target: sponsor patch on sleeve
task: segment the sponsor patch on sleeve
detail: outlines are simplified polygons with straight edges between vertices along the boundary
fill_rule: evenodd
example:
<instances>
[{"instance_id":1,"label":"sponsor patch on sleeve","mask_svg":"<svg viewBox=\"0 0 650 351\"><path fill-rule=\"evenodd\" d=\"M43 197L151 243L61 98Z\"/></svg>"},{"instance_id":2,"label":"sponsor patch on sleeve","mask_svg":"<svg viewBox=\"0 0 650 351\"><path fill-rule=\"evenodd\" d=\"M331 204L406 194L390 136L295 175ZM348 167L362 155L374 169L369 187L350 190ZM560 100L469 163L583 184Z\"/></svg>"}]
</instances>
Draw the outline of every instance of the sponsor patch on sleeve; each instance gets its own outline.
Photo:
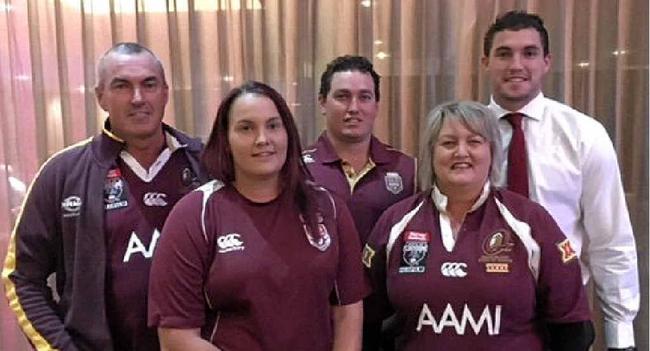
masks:
<instances>
[{"instance_id":1,"label":"sponsor patch on sleeve","mask_svg":"<svg viewBox=\"0 0 650 351\"><path fill-rule=\"evenodd\" d=\"M570 242L568 238L556 244L557 247L561 254L561 258L563 263L565 264L577 258L577 255L575 251L572 247Z\"/></svg>"},{"instance_id":2,"label":"sponsor patch on sleeve","mask_svg":"<svg viewBox=\"0 0 650 351\"><path fill-rule=\"evenodd\" d=\"M362 257L362 261L364 265L368 268L372 268L372 261L374 257L375 253L375 249L374 251L368 244L365 244Z\"/></svg>"}]
</instances>

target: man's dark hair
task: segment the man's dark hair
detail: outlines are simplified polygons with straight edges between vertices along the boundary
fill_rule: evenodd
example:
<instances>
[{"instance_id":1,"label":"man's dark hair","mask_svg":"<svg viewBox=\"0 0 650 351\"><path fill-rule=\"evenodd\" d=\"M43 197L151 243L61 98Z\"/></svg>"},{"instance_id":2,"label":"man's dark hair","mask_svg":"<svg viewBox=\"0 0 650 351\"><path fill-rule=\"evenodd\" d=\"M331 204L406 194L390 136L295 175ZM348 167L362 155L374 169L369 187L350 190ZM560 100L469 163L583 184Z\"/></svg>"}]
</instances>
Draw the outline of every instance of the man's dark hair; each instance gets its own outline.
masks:
<instances>
[{"instance_id":1,"label":"man's dark hair","mask_svg":"<svg viewBox=\"0 0 650 351\"><path fill-rule=\"evenodd\" d=\"M321 80L319 94L320 98L325 98L330 91L332 78L334 74L338 72L353 71L369 74L372 76L374 84L374 93L376 101L379 101L380 97L380 77L373 67L373 65L367 58L360 56L345 55L336 58L326 65L326 69L321 76Z\"/></svg>"},{"instance_id":2,"label":"man's dark hair","mask_svg":"<svg viewBox=\"0 0 650 351\"><path fill-rule=\"evenodd\" d=\"M530 28L535 29L539 34L542 44L545 58L549 53L549 40L548 33L541 18L537 15L518 10L513 10L500 15L489 28L484 37L483 49L485 57L488 57L492 48L494 37L496 33L507 30L514 31Z\"/></svg>"}]
</instances>

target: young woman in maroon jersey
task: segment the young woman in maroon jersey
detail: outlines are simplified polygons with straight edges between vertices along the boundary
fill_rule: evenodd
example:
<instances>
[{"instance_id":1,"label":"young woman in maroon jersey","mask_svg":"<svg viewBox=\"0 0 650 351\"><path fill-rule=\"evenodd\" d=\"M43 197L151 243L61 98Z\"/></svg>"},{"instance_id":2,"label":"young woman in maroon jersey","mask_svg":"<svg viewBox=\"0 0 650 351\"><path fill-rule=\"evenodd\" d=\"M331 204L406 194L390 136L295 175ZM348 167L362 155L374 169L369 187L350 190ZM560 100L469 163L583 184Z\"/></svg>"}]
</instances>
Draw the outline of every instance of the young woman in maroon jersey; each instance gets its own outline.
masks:
<instances>
[{"instance_id":1,"label":"young woman in maroon jersey","mask_svg":"<svg viewBox=\"0 0 650 351\"><path fill-rule=\"evenodd\" d=\"M354 224L346 207L324 189L313 184L302 160L299 136L289 108L279 93L263 83L249 82L230 92L220 106L203 157L203 163L215 179L182 199L173 210L165 224L153 263L150 288L149 323L157 327L162 347L168 350L360 350L362 314L361 301L368 291L360 261L360 246Z\"/></svg>"},{"instance_id":2,"label":"young woman in maroon jersey","mask_svg":"<svg viewBox=\"0 0 650 351\"><path fill-rule=\"evenodd\" d=\"M497 119L485 106L474 102L451 102L439 106L430 113L422 139L419 176L420 188L426 190L389 208L378 221L364 249L364 263L367 267L374 287L383 300L386 332L396 335L396 349L401 350L487 351L496 350L587 350L594 338L585 292L582 285L579 261L569 242L549 214L539 205L518 194L490 186L499 176L501 145Z\"/></svg>"}]
</instances>

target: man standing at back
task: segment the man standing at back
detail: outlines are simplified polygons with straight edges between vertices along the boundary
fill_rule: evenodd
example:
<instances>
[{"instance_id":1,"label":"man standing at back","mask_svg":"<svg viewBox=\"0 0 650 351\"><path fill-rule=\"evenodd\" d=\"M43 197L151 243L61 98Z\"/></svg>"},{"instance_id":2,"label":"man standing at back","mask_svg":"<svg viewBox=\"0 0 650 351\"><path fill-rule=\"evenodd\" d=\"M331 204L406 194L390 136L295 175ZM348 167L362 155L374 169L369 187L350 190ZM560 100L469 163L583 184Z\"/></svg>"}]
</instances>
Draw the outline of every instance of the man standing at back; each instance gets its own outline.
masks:
<instances>
[{"instance_id":1,"label":"man standing at back","mask_svg":"<svg viewBox=\"0 0 650 351\"><path fill-rule=\"evenodd\" d=\"M307 166L317 182L341 198L345 200L353 216L362 244L365 242L375 223L384 210L394 203L415 193L415 160L408 156L379 141L372 133L378 110L380 90L379 86L380 78L373 68L372 63L363 56L341 56L330 62L322 75L318 97L321 113L326 119L326 129L315 143L304 151L303 158ZM379 339L370 333L368 323L376 319L372 316L373 302L372 295L364 300L364 334L363 338L364 350Z\"/></svg>"},{"instance_id":2,"label":"man standing at back","mask_svg":"<svg viewBox=\"0 0 650 351\"><path fill-rule=\"evenodd\" d=\"M119 43L106 52L99 61L97 69L98 82L95 92L99 105L109 114L101 134L65 149L53 156L43 165L30 189L13 232L3 271L3 280L11 307L18 317L21 328L37 350L159 350L156 331L146 327L148 278L151 259L165 219L177 200L205 180L197 159L202 147L201 143L162 123L163 114L168 98L168 88L161 62L150 50L136 43ZM53 273L57 274L55 288L59 298L54 300L46 279Z\"/></svg>"},{"instance_id":3,"label":"man standing at back","mask_svg":"<svg viewBox=\"0 0 650 351\"><path fill-rule=\"evenodd\" d=\"M504 144L508 155L503 174L508 174L505 183L509 188L543 205L553 216L569 239L576 252L566 252L567 257L577 253L583 262L583 283L593 276L597 294L601 300L605 323L605 338L609 350L623 350L634 349L633 320L639 308L639 290L635 242L626 205L615 151L605 129L594 119L558 102L545 97L541 91L543 78L549 70L551 61L548 36L542 20L538 16L519 11L511 11L498 17L485 34L483 65L489 75L492 92L490 107L499 117ZM570 250L569 247L557 247L561 250Z\"/></svg>"}]
</instances>

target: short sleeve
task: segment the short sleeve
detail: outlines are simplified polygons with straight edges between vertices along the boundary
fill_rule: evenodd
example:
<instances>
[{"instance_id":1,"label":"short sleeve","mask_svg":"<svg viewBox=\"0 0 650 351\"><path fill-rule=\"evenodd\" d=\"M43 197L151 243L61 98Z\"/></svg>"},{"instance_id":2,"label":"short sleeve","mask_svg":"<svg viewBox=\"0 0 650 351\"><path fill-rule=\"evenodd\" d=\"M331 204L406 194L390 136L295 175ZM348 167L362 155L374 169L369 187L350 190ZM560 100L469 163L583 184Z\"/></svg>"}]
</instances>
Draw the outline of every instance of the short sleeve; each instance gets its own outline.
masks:
<instances>
[{"instance_id":1,"label":"short sleeve","mask_svg":"<svg viewBox=\"0 0 650 351\"><path fill-rule=\"evenodd\" d=\"M339 243L339 259L335 290L336 298L333 304L344 305L354 303L363 299L370 291L369 284L364 274L361 259L361 246L359 238L354 222L347 206L339 200L335 198L337 230Z\"/></svg>"},{"instance_id":2,"label":"short sleeve","mask_svg":"<svg viewBox=\"0 0 650 351\"><path fill-rule=\"evenodd\" d=\"M371 298L373 306L373 311L368 311L363 318L369 319L368 323L375 322L379 322L392 313L392 309L388 299L386 284L387 274L387 243L391 226L389 212L385 212L379 219L374 227L363 248L362 261L365 268L366 274L370 281L373 291Z\"/></svg>"},{"instance_id":3,"label":"short sleeve","mask_svg":"<svg viewBox=\"0 0 650 351\"><path fill-rule=\"evenodd\" d=\"M162 234L154 255L150 275L149 290L148 323L150 327L181 328L199 328L204 325L206 316L206 304L203 293L203 288L211 260L210 244L204 236L201 223L202 192L192 192L184 197L178 202L169 215L162 230Z\"/></svg>"},{"instance_id":4,"label":"short sleeve","mask_svg":"<svg viewBox=\"0 0 650 351\"><path fill-rule=\"evenodd\" d=\"M541 319L549 323L569 323L590 320L590 313L585 289L582 283L580 263L577 253L573 249L570 242L562 232L552 217L545 210L540 207L535 216L536 219L532 231L541 248L540 271L537 290L540 315Z\"/></svg>"}]
</instances>

